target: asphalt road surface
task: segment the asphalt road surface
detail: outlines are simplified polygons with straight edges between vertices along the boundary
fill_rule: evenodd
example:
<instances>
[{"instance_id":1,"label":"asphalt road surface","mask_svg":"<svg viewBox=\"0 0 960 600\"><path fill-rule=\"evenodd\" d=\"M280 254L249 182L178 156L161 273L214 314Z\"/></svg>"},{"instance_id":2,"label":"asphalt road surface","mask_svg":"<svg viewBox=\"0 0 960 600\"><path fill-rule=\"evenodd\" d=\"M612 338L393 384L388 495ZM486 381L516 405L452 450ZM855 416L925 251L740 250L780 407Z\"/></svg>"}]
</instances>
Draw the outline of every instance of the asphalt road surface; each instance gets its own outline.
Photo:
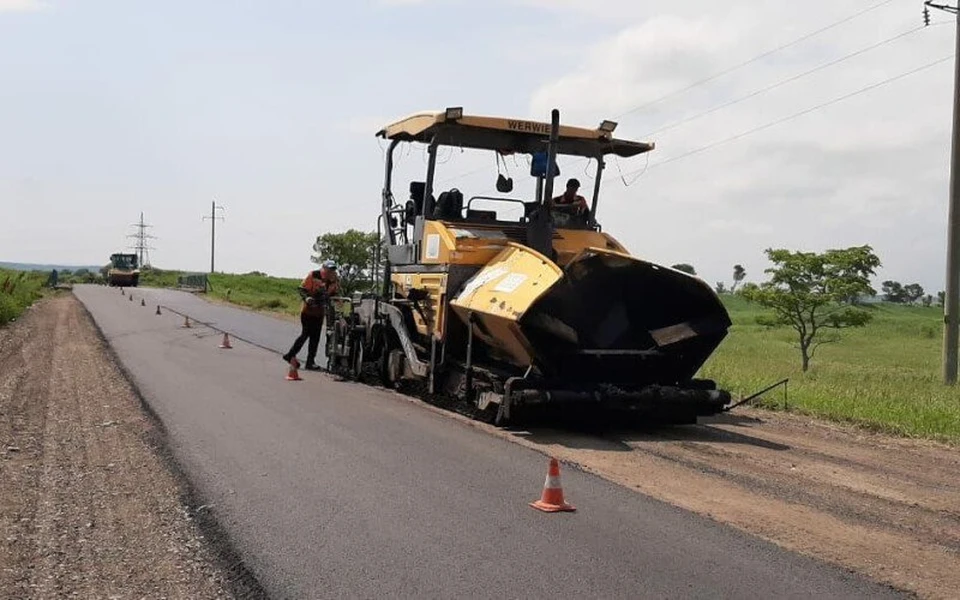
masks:
<instances>
[{"instance_id":1,"label":"asphalt road surface","mask_svg":"<svg viewBox=\"0 0 960 600\"><path fill-rule=\"evenodd\" d=\"M332 380L321 373L302 372L303 382L284 381L286 366L275 352L286 348L299 327L254 313L209 304L183 293L136 289L134 303L112 288L79 285L74 291L93 316L148 403L165 425L170 446L185 472L230 537L247 566L274 597L412 597L795 598L897 597L897 593L825 564L792 553L575 469L563 468L562 480L567 499L579 509L576 513L544 514L527 506L541 491L548 461L544 455L490 435L386 391ZM205 327L181 328L183 317L166 310L155 316L156 301L258 344L235 341L233 350L218 350L220 334Z\"/></svg>"}]
</instances>

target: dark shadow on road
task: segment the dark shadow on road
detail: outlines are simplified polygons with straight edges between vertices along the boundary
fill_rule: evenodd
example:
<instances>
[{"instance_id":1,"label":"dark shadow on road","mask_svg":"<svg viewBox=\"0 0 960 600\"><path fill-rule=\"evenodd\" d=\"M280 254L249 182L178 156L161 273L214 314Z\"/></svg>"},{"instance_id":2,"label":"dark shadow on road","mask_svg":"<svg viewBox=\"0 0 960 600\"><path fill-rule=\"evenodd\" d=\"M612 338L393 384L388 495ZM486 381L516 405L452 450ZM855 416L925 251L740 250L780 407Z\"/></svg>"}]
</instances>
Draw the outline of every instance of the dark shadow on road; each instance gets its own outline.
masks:
<instances>
[{"instance_id":1,"label":"dark shadow on road","mask_svg":"<svg viewBox=\"0 0 960 600\"><path fill-rule=\"evenodd\" d=\"M579 449L603 451L628 452L633 450L628 444L623 441L604 436L601 432L593 434L582 431L575 431L560 429L538 428L523 429L515 428L507 428L511 435L525 439L538 445L557 445L572 449Z\"/></svg>"},{"instance_id":2,"label":"dark shadow on road","mask_svg":"<svg viewBox=\"0 0 960 600\"><path fill-rule=\"evenodd\" d=\"M761 424L762 420L736 415L724 414L701 419L697 425L675 425L642 421L633 415L613 412L598 412L594 409L580 410L570 407L541 408L527 410L517 415L512 425L505 429L513 434L541 445L558 445L574 449L629 452L646 443L678 442L697 443L744 444L776 451L790 450L789 446L755 436L729 430L721 426L751 427Z\"/></svg>"},{"instance_id":3,"label":"dark shadow on road","mask_svg":"<svg viewBox=\"0 0 960 600\"><path fill-rule=\"evenodd\" d=\"M667 426L657 429L622 431L615 433L621 441L634 443L671 441L676 442L696 442L750 445L771 450L780 451L790 450L790 446L757 437L704 424L685 426Z\"/></svg>"},{"instance_id":4,"label":"dark shadow on road","mask_svg":"<svg viewBox=\"0 0 960 600\"><path fill-rule=\"evenodd\" d=\"M716 424L748 427L762 424L763 420L753 417L730 413L729 412L713 416L700 418L698 423L706 425Z\"/></svg>"}]
</instances>

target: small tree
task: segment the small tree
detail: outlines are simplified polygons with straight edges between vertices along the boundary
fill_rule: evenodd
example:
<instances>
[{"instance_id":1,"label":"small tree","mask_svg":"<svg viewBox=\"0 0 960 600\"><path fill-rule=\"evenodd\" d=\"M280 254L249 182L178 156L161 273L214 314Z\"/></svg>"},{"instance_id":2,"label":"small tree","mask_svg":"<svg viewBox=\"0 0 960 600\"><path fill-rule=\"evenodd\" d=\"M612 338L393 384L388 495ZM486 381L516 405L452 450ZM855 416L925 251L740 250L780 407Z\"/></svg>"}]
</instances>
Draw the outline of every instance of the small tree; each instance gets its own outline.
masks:
<instances>
[{"instance_id":1,"label":"small tree","mask_svg":"<svg viewBox=\"0 0 960 600\"><path fill-rule=\"evenodd\" d=\"M918 283L912 283L903 287L903 293L905 298L905 302L913 304L922 298L924 294L924 289Z\"/></svg>"},{"instance_id":2,"label":"small tree","mask_svg":"<svg viewBox=\"0 0 960 600\"><path fill-rule=\"evenodd\" d=\"M380 241L376 232L363 232L353 229L340 233L327 233L319 236L313 246L314 253L311 257L311 261L319 264L326 260L331 259L337 262L342 294L349 295L369 286L373 279L373 271L378 267L373 264L375 250Z\"/></svg>"},{"instance_id":3,"label":"small tree","mask_svg":"<svg viewBox=\"0 0 960 600\"><path fill-rule=\"evenodd\" d=\"M903 285L901 283L894 281L888 280L883 282L882 283L882 288L884 300L893 303L902 303L906 300L906 296Z\"/></svg>"},{"instance_id":4,"label":"small tree","mask_svg":"<svg viewBox=\"0 0 960 600\"><path fill-rule=\"evenodd\" d=\"M743 266L739 264L734 265L733 272L733 283L731 287L731 292L734 294L739 284L743 281L746 276L746 272Z\"/></svg>"},{"instance_id":5,"label":"small tree","mask_svg":"<svg viewBox=\"0 0 960 600\"><path fill-rule=\"evenodd\" d=\"M717 282L715 288L715 290L718 295L723 294L727 291L723 282Z\"/></svg>"},{"instance_id":6,"label":"small tree","mask_svg":"<svg viewBox=\"0 0 960 600\"><path fill-rule=\"evenodd\" d=\"M933 296L928 294L929 295L924 296L922 303L924 307L931 307L931 306L933 302Z\"/></svg>"},{"instance_id":7,"label":"small tree","mask_svg":"<svg viewBox=\"0 0 960 600\"><path fill-rule=\"evenodd\" d=\"M767 249L765 253L774 266L765 270L772 277L761 285L749 284L740 291L745 298L773 310L773 316L757 318L759 323L769 326L789 325L797 334L802 370L806 372L817 349L823 344L838 341L837 335L825 336L826 330L838 330L849 327L862 327L868 323L872 315L864 310L845 305L845 301L852 297L875 293L870 284L870 277L881 263L870 246L835 249L820 253Z\"/></svg>"},{"instance_id":8,"label":"small tree","mask_svg":"<svg viewBox=\"0 0 960 600\"><path fill-rule=\"evenodd\" d=\"M683 263L672 265L672 268L689 274L695 276L696 276L696 272L693 266L689 264Z\"/></svg>"}]
</instances>

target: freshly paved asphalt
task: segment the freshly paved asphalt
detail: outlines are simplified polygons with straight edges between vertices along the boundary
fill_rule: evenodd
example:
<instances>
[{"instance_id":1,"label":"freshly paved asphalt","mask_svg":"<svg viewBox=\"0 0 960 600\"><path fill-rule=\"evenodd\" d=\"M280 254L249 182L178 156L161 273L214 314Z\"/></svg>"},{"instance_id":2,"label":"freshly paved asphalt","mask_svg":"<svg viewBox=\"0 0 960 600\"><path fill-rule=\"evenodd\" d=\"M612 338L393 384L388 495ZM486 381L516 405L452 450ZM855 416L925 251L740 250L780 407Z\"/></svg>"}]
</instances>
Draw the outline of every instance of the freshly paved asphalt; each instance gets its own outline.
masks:
<instances>
[{"instance_id":1,"label":"freshly paved asphalt","mask_svg":"<svg viewBox=\"0 0 960 600\"><path fill-rule=\"evenodd\" d=\"M221 334L203 327L181 328L183 318L167 310L155 316L156 301L268 348L284 350L298 330L296 325L232 308L211 305L182 293L137 289L133 303L112 288L79 285L74 291L90 311L146 399L163 422L175 457L238 549L243 561L274 598L350 597L489 598L553 597L628 598L880 598L898 595L846 572L794 554L569 467L562 471L563 490L578 512L548 515L529 508L527 503L539 497L547 465L546 457L381 390L331 380L321 373L301 372L304 382L284 381L285 366L276 353L236 340L232 350L217 349Z\"/></svg>"},{"instance_id":2,"label":"freshly paved asphalt","mask_svg":"<svg viewBox=\"0 0 960 600\"><path fill-rule=\"evenodd\" d=\"M264 316L262 314L226 305L211 303L193 294L163 289L137 288L131 291L136 299L134 305L139 306L140 298L144 298L148 307L154 311L159 303L162 312L173 311L179 315L189 315L192 320L207 324L216 329L229 332L232 336L236 336L268 349L282 353L287 351L301 330L299 322ZM306 344L299 355L302 363L306 354ZM114 288L113 293L119 297L120 293ZM120 300L129 301L125 296Z\"/></svg>"}]
</instances>

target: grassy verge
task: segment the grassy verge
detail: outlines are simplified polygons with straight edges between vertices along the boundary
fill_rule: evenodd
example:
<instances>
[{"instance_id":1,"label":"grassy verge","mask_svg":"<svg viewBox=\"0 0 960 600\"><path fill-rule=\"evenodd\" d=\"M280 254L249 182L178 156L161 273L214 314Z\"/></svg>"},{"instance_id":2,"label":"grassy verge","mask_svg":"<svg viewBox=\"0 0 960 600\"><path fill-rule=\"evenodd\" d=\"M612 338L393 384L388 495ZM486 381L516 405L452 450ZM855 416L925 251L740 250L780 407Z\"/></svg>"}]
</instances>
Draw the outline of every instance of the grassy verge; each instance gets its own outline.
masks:
<instances>
[{"instance_id":1,"label":"grassy verge","mask_svg":"<svg viewBox=\"0 0 960 600\"><path fill-rule=\"evenodd\" d=\"M724 299L734 323L729 336L700 373L736 393L747 395L781 379L789 377L788 398L790 410L835 420L850 422L897 434L946 440L960 440L960 389L946 387L940 383L942 331L942 309L881 304L874 308L874 320L866 328L842 332L842 342L821 347L807 373L802 373L794 332L786 328L770 330L756 324L755 319L763 310L735 297L725 295ZM783 408L782 390L775 390L760 403L769 408Z\"/></svg>"},{"instance_id":2,"label":"grassy verge","mask_svg":"<svg viewBox=\"0 0 960 600\"><path fill-rule=\"evenodd\" d=\"M15 319L29 306L42 296L42 289L48 278L48 274L44 272L25 272L0 269L0 326Z\"/></svg>"},{"instance_id":3,"label":"grassy verge","mask_svg":"<svg viewBox=\"0 0 960 600\"><path fill-rule=\"evenodd\" d=\"M297 315L300 309L300 299L296 289L302 281L296 279L275 277L259 274L223 274L218 273L209 275L210 288L207 296L256 310ZM182 272L173 270L150 269L141 270L140 285L150 287L176 288L178 284L178 279Z\"/></svg>"},{"instance_id":4,"label":"grassy verge","mask_svg":"<svg viewBox=\"0 0 960 600\"><path fill-rule=\"evenodd\" d=\"M178 284L178 278L182 273L181 271L171 270L164 270L153 268L141 269L139 280L139 285L150 287L167 288L175 288Z\"/></svg>"},{"instance_id":5,"label":"grassy verge","mask_svg":"<svg viewBox=\"0 0 960 600\"><path fill-rule=\"evenodd\" d=\"M299 314L301 301L296 289L301 284L301 280L254 275L212 274L210 278L211 289L208 295L236 304L257 310L276 312L288 314Z\"/></svg>"}]
</instances>

